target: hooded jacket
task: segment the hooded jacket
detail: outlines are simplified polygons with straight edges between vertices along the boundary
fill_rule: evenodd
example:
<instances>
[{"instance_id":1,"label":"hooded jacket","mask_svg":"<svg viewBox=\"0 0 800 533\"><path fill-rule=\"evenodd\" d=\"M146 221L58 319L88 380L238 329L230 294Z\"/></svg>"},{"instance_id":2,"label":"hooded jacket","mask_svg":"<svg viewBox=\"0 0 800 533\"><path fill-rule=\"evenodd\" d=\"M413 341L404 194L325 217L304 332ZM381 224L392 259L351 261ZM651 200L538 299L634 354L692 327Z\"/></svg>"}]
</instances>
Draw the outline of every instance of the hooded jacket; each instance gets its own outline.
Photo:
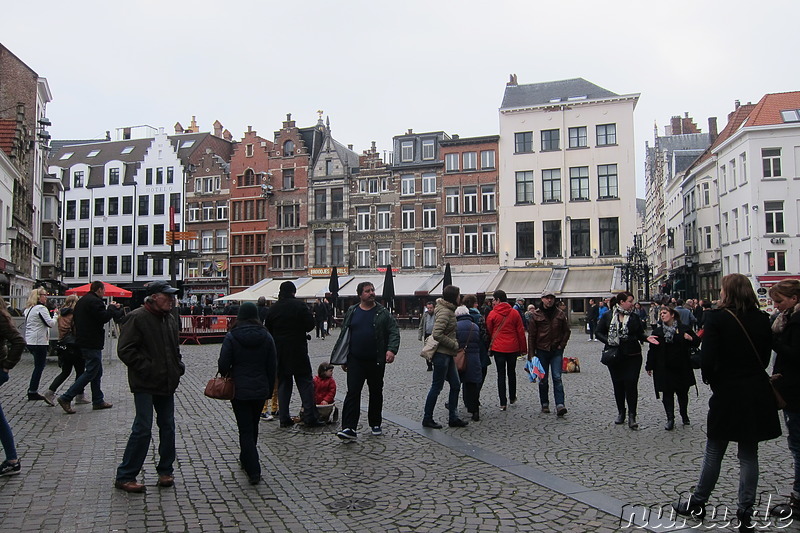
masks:
<instances>
[{"instance_id":1,"label":"hooded jacket","mask_svg":"<svg viewBox=\"0 0 800 533\"><path fill-rule=\"evenodd\" d=\"M507 302L502 302L495 305L487 317L486 322L487 331L490 338L490 351L505 354L527 354L527 344L525 332L522 321L518 312L516 312Z\"/></svg>"},{"instance_id":2,"label":"hooded jacket","mask_svg":"<svg viewBox=\"0 0 800 533\"><path fill-rule=\"evenodd\" d=\"M218 361L219 374L232 376L234 383L234 398L238 400L264 400L271 396L277 369L277 353L273 338L265 327L253 321L243 321L230 331L224 338Z\"/></svg>"},{"instance_id":3,"label":"hooded jacket","mask_svg":"<svg viewBox=\"0 0 800 533\"><path fill-rule=\"evenodd\" d=\"M50 328L56 326L57 322L51 317L49 312L45 306L41 304L37 304L24 311L25 321L25 340L28 345L41 345L45 346L49 345L49 338Z\"/></svg>"}]
</instances>

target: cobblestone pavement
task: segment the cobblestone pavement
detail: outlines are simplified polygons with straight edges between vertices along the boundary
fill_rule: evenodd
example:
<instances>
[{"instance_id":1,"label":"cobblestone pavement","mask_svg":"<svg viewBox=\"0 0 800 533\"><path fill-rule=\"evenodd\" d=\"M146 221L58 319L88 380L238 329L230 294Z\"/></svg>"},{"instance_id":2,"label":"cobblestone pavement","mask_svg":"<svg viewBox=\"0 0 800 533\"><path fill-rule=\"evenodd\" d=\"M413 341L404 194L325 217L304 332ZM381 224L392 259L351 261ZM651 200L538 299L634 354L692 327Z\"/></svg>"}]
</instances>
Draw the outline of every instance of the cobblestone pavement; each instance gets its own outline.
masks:
<instances>
[{"instance_id":1,"label":"cobblestone pavement","mask_svg":"<svg viewBox=\"0 0 800 533\"><path fill-rule=\"evenodd\" d=\"M581 358L582 373L563 375L569 412L565 418L541 414L537 387L529 384L518 362L518 402L503 413L498 408L495 368L490 366L482 397L481 420L464 428L424 429L419 422L431 375L420 357L416 331L403 330L399 359L386 370L384 436L370 436L363 413L356 443L340 443L334 424L320 429L279 428L277 422L262 422L259 442L266 483L252 487L238 465L238 437L229 403L205 398L202 393L206 380L214 374L219 345L183 346L187 370L176 396L178 458L175 489L156 488L155 462L150 454L141 479L149 487L145 495L126 494L113 488L113 479L134 415L124 365L114 357L106 357L103 390L115 408L96 412L84 404L72 417L41 402L24 400L32 363L27 354L0 391L0 402L13 428L23 469L22 475L0 479L0 531L233 531L539 531L582 532L630 529L627 518L634 514L639 525L654 531L691 531L693 523L674 523L654 512L690 490L699 472L705 438L705 415L709 391L701 384L689 400L692 425L663 431L664 413L652 390L652 381L643 372L640 384L639 431L613 425L615 410L607 371L599 362L600 343L591 343L576 329L566 354ZM760 446L762 504L789 491L793 464L783 437ZM712 503L735 508L738 468L732 444ZM330 339L310 341L313 369L327 357L335 342ZM446 422L446 385L436 409L436 419ZM44 372L42 391L59 370L52 359ZM697 528L726 530L723 517L716 517ZM337 368L338 401L344 400L346 375ZM765 530L800 531L797 525L782 521ZM291 411L299 410L299 398L294 394Z\"/></svg>"}]
</instances>

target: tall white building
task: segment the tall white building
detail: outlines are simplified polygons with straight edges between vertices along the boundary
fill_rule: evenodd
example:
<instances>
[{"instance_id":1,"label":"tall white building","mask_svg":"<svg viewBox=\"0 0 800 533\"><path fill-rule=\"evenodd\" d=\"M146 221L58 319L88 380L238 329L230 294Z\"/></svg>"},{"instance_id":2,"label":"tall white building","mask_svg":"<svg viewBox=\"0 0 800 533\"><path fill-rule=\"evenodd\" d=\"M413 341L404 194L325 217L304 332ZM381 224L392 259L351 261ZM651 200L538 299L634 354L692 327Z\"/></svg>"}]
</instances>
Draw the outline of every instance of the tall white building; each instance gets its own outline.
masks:
<instances>
[{"instance_id":1,"label":"tall white building","mask_svg":"<svg viewBox=\"0 0 800 533\"><path fill-rule=\"evenodd\" d=\"M500 266L508 269L503 284L509 294L537 298L545 286L561 298L573 300L573 310L580 311L585 298L604 295L621 288L617 266L623 262L628 247L632 246L636 227L636 198L633 112L640 94L619 95L580 78L523 85L512 75L507 85L500 110L499 173L499 216L498 249Z\"/></svg>"}]
</instances>

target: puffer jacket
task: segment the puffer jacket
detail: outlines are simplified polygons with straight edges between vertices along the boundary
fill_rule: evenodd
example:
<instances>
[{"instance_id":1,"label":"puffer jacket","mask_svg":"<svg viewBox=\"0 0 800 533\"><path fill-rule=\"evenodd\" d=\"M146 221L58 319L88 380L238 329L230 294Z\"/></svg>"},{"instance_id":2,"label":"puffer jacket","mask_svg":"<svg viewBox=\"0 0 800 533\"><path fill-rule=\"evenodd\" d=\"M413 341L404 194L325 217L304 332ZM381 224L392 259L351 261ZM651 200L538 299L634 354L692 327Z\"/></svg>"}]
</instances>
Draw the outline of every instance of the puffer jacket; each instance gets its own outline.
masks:
<instances>
[{"instance_id":1,"label":"puffer jacket","mask_svg":"<svg viewBox=\"0 0 800 533\"><path fill-rule=\"evenodd\" d=\"M497 352L507 354L527 354L527 344L525 332L522 321L518 312L516 312L507 302L502 302L495 305L487 317L486 322L487 330L491 340L490 349L493 352ZM509 317L503 323L505 316Z\"/></svg>"},{"instance_id":2,"label":"puffer jacket","mask_svg":"<svg viewBox=\"0 0 800 533\"><path fill-rule=\"evenodd\" d=\"M244 322L239 324L225 335L218 360L218 369L221 375L232 375L234 383L234 399L239 400L264 400L271 396L277 370L277 353L274 341L272 337L265 327L260 324Z\"/></svg>"},{"instance_id":3,"label":"puffer jacket","mask_svg":"<svg viewBox=\"0 0 800 533\"><path fill-rule=\"evenodd\" d=\"M439 297L436 301L434 316L434 325L432 333L432 337L439 343L436 351L451 356L455 356L459 348L459 345L456 336L456 328L455 305Z\"/></svg>"},{"instance_id":4,"label":"puffer jacket","mask_svg":"<svg viewBox=\"0 0 800 533\"><path fill-rule=\"evenodd\" d=\"M49 312L44 305L38 304L24 311L25 321L25 340L28 345L49 345L49 338L50 328L56 326L57 322L51 317Z\"/></svg>"}]
</instances>

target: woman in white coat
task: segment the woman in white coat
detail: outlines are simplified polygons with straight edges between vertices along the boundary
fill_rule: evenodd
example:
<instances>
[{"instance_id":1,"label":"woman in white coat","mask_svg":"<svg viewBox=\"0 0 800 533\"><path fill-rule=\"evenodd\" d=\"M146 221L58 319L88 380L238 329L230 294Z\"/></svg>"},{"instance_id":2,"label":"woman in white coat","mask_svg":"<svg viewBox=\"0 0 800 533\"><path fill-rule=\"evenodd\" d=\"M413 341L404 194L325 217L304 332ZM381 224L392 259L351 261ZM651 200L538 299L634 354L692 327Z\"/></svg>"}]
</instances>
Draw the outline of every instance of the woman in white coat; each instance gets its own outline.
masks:
<instances>
[{"instance_id":1,"label":"woman in white coat","mask_svg":"<svg viewBox=\"0 0 800 533\"><path fill-rule=\"evenodd\" d=\"M53 401L39 394L38 389L41 377L46 364L46 359L49 346L50 328L55 327L57 323L51 316L49 311L45 305L48 294L46 290L40 287L32 290L29 295L24 313L25 319L25 341L29 350L34 356L34 368L28 390L28 400L43 400L53 407Z\"/></svg>"}]
</instances>

